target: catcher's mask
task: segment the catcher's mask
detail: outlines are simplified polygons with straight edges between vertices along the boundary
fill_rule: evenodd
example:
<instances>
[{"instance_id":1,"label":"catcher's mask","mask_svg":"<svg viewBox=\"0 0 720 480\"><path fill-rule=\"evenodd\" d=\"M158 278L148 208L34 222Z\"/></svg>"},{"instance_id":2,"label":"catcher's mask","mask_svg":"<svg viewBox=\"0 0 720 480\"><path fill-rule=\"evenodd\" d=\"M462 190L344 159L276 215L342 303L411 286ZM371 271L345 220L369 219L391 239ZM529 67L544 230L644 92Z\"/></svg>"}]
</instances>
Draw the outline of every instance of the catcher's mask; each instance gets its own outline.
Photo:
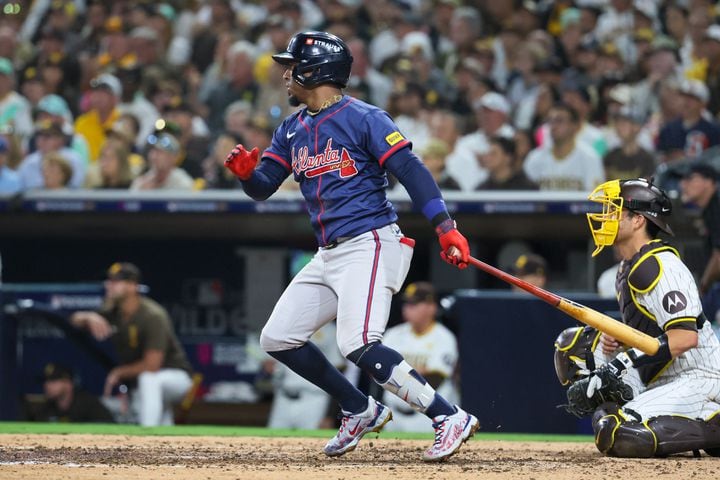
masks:
<instances>
[{"instance_id":1,"label":"catcher's mask","mask_svg":"<svg viewBox=\"0 0 720 480\"><path fill-rule=\"evenodd\" d=\"M602 213L588 213L587 218L596 248L592 253L593 257L600 253L604 247L613 244L617 235L619 222L623 208L643 216L669 235L673 235L672 230L664 218L670 215L672 210L671 201L663 191L646 179L639 178L626 180L611 180L599 185L589 196L589 200L602 204L603 208Z\"/></svg>"},{"instance_id":2,"label":"catcher's mask","mask_svg":"<svg viewBox=\"0 0 720 480\"><path fill-rule=\"evenodd\" d=\"M572 327L562 331L555 341L554 363L557 377L562 385L566 386L588 375L595 368L593 352L596 347L600 337L601 332L589 327Z\"/></svg>"}]
</instances>

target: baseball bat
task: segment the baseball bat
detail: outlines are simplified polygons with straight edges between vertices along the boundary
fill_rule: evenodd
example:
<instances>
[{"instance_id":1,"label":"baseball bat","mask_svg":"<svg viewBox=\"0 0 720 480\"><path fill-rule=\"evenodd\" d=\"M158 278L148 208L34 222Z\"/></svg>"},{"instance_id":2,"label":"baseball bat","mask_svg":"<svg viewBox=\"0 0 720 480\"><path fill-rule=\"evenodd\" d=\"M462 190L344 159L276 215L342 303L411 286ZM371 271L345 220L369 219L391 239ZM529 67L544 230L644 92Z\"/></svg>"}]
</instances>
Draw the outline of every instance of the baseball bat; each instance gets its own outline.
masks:
<instances>
[{"instance_id":1,"label":"baseball bat","mask_svg":"<svg viewBox=\"0 0 720 480\"><path fill-rule=\"evenodd\" d=\"M508 283L516 286L535 296L579 321L595 328L613 337L624 344L638 349L649 355L657 353L659 346L658 340L607 315L531 284L523 280L470 256L469 263L482 270Z\"/></svg>"}]
</instances>

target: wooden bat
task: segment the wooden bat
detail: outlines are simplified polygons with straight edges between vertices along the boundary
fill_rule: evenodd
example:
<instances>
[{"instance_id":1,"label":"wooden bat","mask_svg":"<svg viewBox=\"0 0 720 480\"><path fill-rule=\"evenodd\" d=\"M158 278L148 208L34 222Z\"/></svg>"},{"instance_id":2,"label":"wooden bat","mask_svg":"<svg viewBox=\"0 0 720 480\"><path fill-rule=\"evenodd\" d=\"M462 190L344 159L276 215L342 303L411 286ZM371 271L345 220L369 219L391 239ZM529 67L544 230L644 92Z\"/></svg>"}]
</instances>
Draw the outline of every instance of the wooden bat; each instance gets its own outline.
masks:
<instances>
[{"instance_id":1,"label":"wooden bat","mask_svg":"<svg viewBox=\"0 0 720 480\"><path fill-rule=\"evenodd\" d=\"M469 263L482 270L508 283L516 286L528 292L567 314L578 321L593 327L613 337L624 344L638 349L649 355L654 355L658 351L659 343L657 339L614 319L609 316L590 308L567 299L529 283L470 256Z\"/></svg>"}]
</instances>

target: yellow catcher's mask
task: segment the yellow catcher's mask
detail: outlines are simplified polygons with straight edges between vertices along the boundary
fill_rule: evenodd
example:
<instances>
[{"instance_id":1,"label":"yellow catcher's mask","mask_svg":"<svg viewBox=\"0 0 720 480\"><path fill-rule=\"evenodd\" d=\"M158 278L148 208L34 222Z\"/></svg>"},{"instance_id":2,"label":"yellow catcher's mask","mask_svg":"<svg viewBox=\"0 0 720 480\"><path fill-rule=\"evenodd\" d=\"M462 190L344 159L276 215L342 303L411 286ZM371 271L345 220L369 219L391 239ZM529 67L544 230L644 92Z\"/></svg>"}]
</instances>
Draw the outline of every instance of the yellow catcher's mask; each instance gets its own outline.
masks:
<instances>
[{"instance_id":1,"label":"yellow catcher's mask","mask_svg":"<svg viewBox=\"0 0 720 480\"><path fill-rule=\"evenodd\" d=\"M617 235L624 200L620 195L621 188L620 181L616 179L604 183L595 188L588 198L592 201L602 204L603 208L602 213L588 213L587 218L596 248L592 254L593 257L600 253L605 246L609 246L613 244Z\"/></svg>"}]
</instances>

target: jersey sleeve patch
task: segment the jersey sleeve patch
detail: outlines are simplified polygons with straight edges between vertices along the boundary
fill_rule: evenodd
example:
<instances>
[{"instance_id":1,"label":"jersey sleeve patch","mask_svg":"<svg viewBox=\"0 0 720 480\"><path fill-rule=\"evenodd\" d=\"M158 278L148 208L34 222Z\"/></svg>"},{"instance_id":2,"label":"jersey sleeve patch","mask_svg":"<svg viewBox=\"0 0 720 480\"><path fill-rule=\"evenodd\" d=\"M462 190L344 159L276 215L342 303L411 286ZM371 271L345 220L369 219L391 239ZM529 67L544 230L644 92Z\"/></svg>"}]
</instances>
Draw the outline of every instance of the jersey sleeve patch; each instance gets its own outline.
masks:
<instances>
[{"instance_id":1,"label":"jersey sleeve patch","mask_svg":"<svg viewBox=\"0 0 720 480\"><path fill-rule=\"evenodd\" d=\"M635 291L641 293L645 293L653 289L658 282L662 273L662 265L656 255L651 254L640 260L629 274L628 279L629 286Z\"/></svg>"},{"instance_id":2,"label":"jersey sleeve patch","mask_svg":"<svg viewBox=\"0 0 720 480\"><path fill-rule=\"evenodd\" d=\"M403 136L399 131L395 131L385 137L385 141L391 146L393 146L405 138Z\"/></svg>"}]
</instances>

